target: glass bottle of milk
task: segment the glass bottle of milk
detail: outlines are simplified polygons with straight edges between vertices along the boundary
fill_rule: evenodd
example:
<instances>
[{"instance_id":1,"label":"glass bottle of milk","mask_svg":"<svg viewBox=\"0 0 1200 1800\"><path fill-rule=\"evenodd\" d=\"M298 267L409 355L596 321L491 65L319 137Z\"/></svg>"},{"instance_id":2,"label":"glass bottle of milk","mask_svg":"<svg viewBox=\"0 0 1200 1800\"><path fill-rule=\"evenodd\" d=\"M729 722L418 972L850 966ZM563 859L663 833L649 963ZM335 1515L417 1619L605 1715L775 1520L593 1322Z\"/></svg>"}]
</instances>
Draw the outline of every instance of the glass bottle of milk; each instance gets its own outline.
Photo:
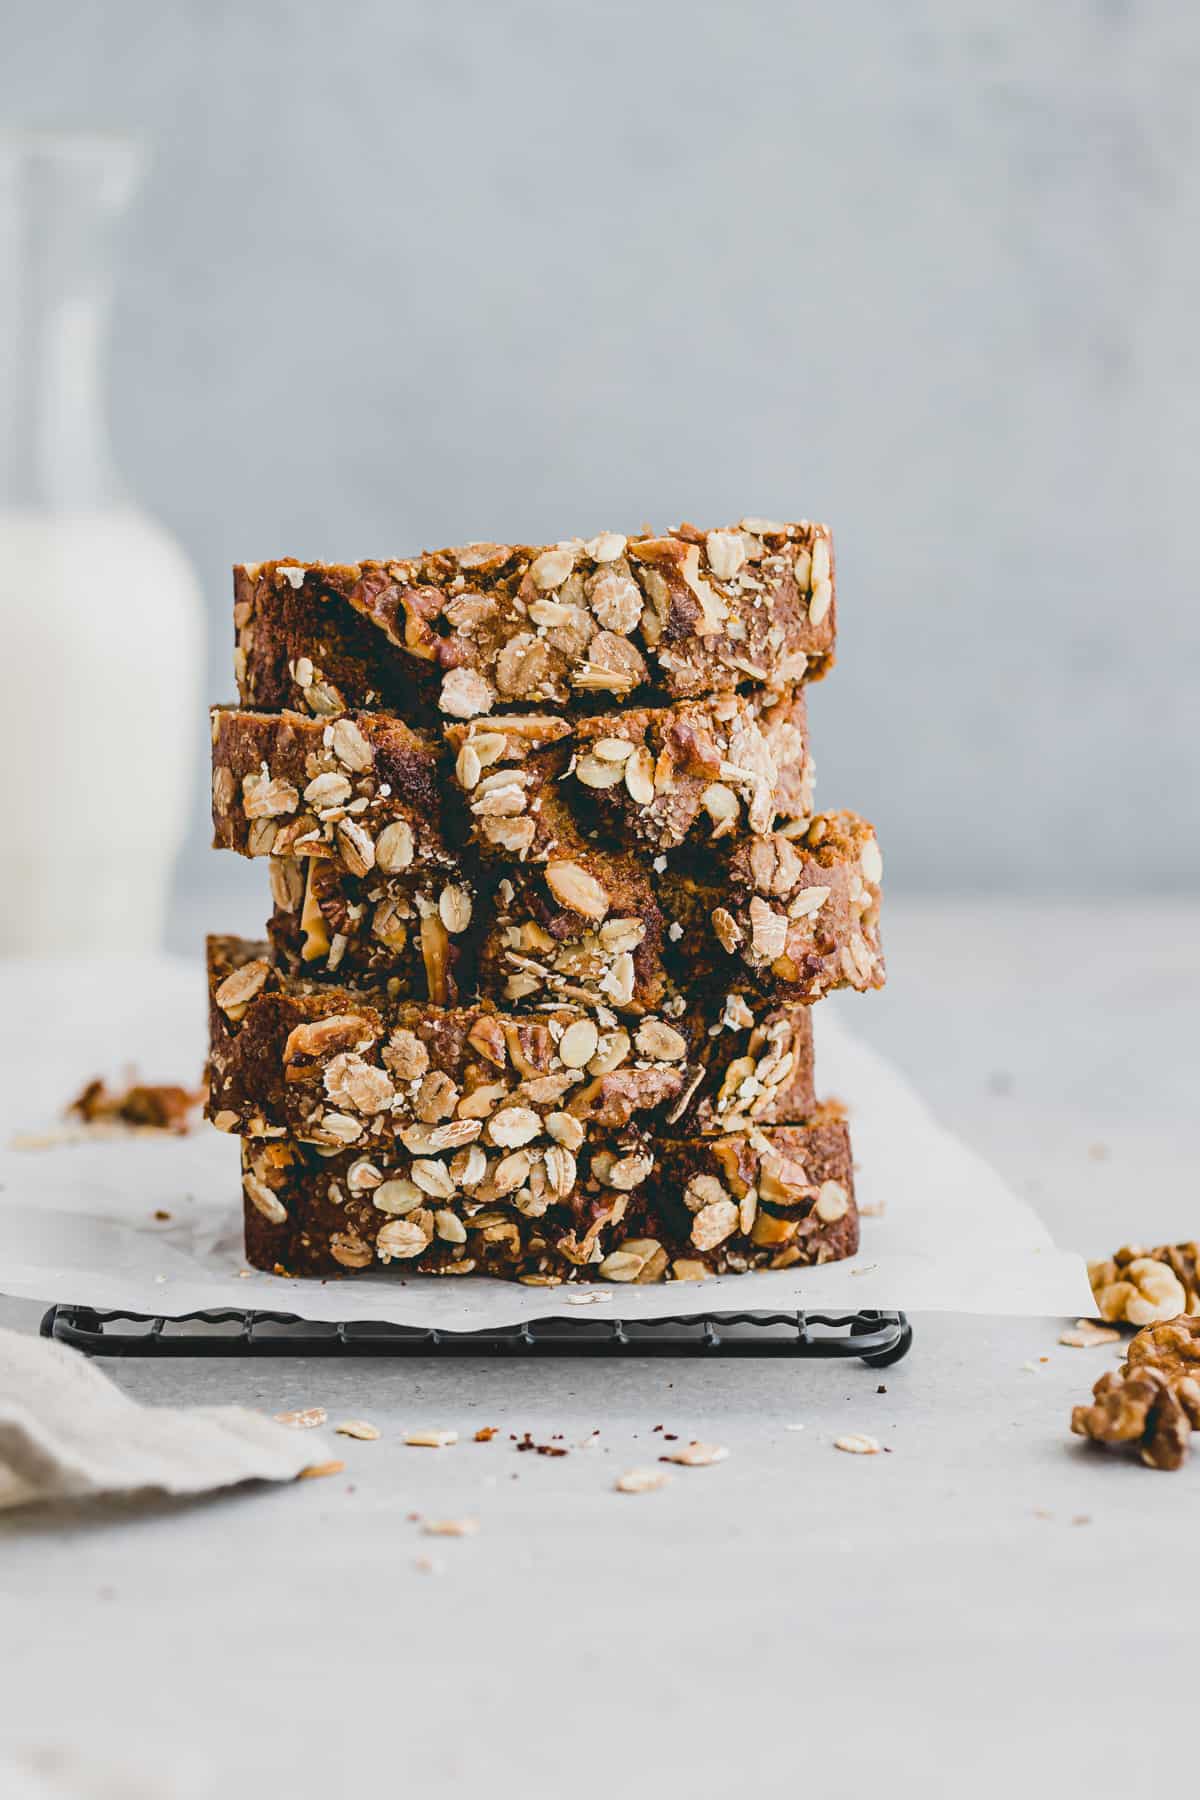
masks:
<instances>
[{"instance_id":1,"label":"glass bottle of milk","mask_svg":"<svg viewBox=\"0 0 1200 1800\"><path fill-rule=\"evenodd\" d=\"M5 802L0 841L0 953L152 950L161 940L173 866L184 830L200 713L203 660L201 599L194 573L173 538L135 505L114 470L105 423L104 358L115 226L132 197L143 164L140 145L120 138L21 133L0 135L0 615L3 637L0 725Z\"/></svg>"}]
</instances>

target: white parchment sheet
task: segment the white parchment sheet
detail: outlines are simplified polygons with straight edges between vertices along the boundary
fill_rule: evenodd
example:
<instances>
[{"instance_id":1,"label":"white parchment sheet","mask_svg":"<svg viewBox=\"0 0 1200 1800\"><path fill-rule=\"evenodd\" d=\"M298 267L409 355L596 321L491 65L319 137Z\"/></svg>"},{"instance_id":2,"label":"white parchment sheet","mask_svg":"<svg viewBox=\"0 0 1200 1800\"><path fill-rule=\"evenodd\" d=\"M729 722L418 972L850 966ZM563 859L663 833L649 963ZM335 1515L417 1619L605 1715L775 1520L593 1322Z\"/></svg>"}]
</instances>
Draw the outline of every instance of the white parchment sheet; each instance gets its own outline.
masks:
<instances>
[{"instance_id":1,"label":"white parchment sheet","mask_svg":"<svg viewBox=\"0 0 1200 1800\"><path fill-rule=\"evenodd\" d=\"M167 1315L224 1307L271 1309L322 1321L363 1319L463 1331L556 1315L649 1318L703 1311L891 1308L1041 1315L1085 1314L1093 1305L1082 1259L1055 1247L1037 1215L977 1156L940 1126L907 1081L821 1007L817 1017L818 1089L849 1104L862 1220L862 1249L853 1262L653 1286L594 1284L605 1300L579 1307L579 1288L532 1288L488 1279L405 1276L392 1266L341 1280L287 1280L243 1270L238 1143L206 1127L182 1138L147 1134L64 1143L36 1150L11 1148L13 1137L54 1127L66 1102L95 1074L117 1079L129 1064L147 1081L195 1084L204 1059L206 995L200 963L157 956L0 965L0 1290L11 1296Z\"/></svg>"}]
</instances>

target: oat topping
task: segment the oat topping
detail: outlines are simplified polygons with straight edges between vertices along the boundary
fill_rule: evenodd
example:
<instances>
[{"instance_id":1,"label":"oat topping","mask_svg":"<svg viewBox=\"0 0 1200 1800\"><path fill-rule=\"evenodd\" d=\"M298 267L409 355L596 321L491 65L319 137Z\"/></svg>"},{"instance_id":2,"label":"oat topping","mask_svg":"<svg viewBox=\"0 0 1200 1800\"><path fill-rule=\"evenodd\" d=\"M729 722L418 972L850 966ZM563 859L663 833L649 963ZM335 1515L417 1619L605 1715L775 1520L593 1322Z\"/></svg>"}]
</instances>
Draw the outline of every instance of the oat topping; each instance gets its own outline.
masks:
<instances>
[{"instance_id":1,"label":"oat topping","mask_svg":"<svg viewBox=\"0 0 1200 1800\"><path fill-rule=\"evenodd\" d=\"M1066 1347L1085 1348L1095 1348L1120 1341L1120 1333L1112 1329L1096 1325L1092 1320L1080 1319L1073 1328L1065 1329L1058 1337L1058 1343Z\"/></svg>"},{"instance_id":2,"label":"oat topping","mask_svg":"<svg viewBox=\"0 0 1200 1800\"><path fill-rule=\"evenodd\" d=\"M687 1467L704 1467L714 1465L727 1459L730 1453L727 1447L711 1443L694 1440L681 1448L663 1454L658 1460Z\"/></svg>"},{"instance_id":3,"label":"oat topping","mask_svg":"<svg viewBox=\"0 0 1200 1800\"><path fill-rule=\"evenodd\" d=\"M243 1190L253 1206L270 1224L284 1224L288 1217L287 1210L270 1188L253 1173L248 1171L243 1176Z\"/></svg>"},{"instance_id":4,"label":"oat topping","mask_svg":"<svg viewBox=\"0 0 1200 1800\"><path fill-rule=\"evenodd\" d=\"M221 982L214 992L214 1000L224 1013L233 1019L243 1016L249 1002L262 988L268 975L268 965L262 960L257 959L243 964Z\"/></svg>"},{"instance_id":5,"label":"oat topping","mask_svg":"<svg viewBox=\"0 0 1200 1800\"><path fill-rule=\"evenodd\" d=\"M583 867L573 861L553 859L547 863L545 871L546 884L553 896L563 906L587 918L599 921L604 919L608 911L609 897L603 885Z\"/></svg>"},{"instance_id":6,"label":"oat topping","mask_svg":"<svg viewBox=\"0 0 1200 1800\"><path fill-rule=\"evenodd\" d=\"M337 1434L363 1441L376 1441L382 1435L377 1427L364 1420L356 1419L343 1421L336 1425L335 1430Z\"/></svg>"},{"instance_id":7,"label":"oat topping","mask_svg":"<svg viewBox=\"0 0 1200 1800\"><path fill-rule=\"evenodd\" d=\"M656 1491L666 1486L670 1478L667 1472L653 1467L636 1467L623 1472L616 1480L614 1485L617 1492L628 1494L640 1494Z\"/></svg>"}]
</instances>

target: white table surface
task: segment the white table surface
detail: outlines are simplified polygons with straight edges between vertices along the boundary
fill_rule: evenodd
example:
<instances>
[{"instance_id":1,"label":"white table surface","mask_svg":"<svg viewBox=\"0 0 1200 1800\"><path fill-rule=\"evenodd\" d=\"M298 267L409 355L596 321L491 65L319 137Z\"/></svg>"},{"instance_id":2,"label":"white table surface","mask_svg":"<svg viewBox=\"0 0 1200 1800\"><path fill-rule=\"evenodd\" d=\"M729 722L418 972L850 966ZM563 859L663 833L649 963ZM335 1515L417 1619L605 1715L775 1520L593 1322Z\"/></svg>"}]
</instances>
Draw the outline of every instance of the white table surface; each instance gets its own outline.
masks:
<instances>
[{"instance_id":1,"label":"white table surface","mask_svg":"<svg viewBox=\"0 0 1200 1800\"><path fill-rule=\"evenodd\" d=\"M637 1362L413 1365L301 1361L106 1363L119 1383L146 1401L238 1400L270 1410L315 1404L380 1425L380 1443L336 1439L345 1476L180 1505L136 1502L0 1518L0 1794L338 1797L355 1791L529 1796L789 1794L861 1795L883 1780L895 1794L1124 1794L1180 1772L1193 1755L1193 1626L1200 1457L1173 1478L1085 1448L1066 1434L1068 1414L1113 1355L1058 1347L1059 1321L920 1317L910 1359L880 1375L857 1364ZM845 1003L856 1027L909 1071L945 1118L1035 1200L1060 1241L1091 1251L1200 1234L1195 1134L1200 908L1173 902L1086 913L1075 903L890 904L888 991ZM726 1464L677 1472L665 1491L631 1498L612 1491L615 1475L658 1454L654 1425L729 1445ZM575 1444L596 1427L599 1446L556 1459L514 1454L509 1431ZM465 1441L441 1453L402 1447L399 1432L417 1425L456 1426ZM480 1517L474 1539L424 1538L409 1514ZM892 1454L858 1459L831 1448L840 1431L873 1432ZM39 1308L0 1301L0 1321L35 1330ZM483 1424L500 1427L490 1446L466 1441Z\"/></svg>"}]
</instances>

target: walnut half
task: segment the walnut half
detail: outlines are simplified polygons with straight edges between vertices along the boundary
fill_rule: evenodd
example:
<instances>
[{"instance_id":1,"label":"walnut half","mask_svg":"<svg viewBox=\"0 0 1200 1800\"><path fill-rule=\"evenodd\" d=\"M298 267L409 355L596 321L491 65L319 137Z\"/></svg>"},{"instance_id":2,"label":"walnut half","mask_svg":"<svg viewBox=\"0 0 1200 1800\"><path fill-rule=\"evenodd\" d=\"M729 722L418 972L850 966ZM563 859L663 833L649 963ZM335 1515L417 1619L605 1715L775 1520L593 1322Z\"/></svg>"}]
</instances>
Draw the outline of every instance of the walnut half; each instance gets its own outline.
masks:
<instances>
[{"instance_id":1,"label":"walnut half","mask_svg":"<svg viewBox=\"0 0 1200 1800\"><path fill-rule=\"evenodd\" d=\"M1152 1248L1122 1247L1111 1258L1089 1263L1089 1277L1100 1315L1108 1322L1142 1326L1183 1315L1200 1316L1200 1244L1189 1242Z\"/></svg>"}]
</instances>

